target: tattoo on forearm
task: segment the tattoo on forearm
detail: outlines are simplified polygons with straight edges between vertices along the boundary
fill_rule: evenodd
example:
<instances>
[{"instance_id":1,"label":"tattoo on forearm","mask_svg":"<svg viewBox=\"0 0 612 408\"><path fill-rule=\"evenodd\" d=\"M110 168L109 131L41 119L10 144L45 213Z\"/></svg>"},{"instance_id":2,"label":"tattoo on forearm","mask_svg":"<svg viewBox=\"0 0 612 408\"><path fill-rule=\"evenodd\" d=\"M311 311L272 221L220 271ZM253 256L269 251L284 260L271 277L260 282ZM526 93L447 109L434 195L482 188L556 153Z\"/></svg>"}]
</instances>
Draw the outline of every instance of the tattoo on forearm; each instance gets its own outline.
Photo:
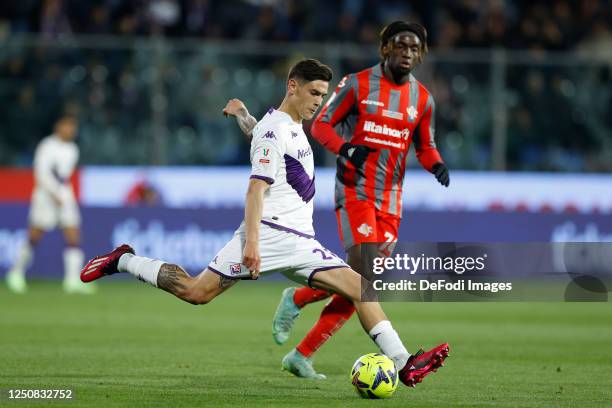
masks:
<instances>
[{"instance_id":1,"label":"tattoo on forearm","mask_svg":"<svg viewBox=\"0 0 612 408\"><path fill-rule=\"evenodd\" d=\"M160 269L157 279L157 285L158 287L171 293L176 293L176 291L181 290L186 288L184 284L181 280L186 280L191 277L179 266L174 264L170 264L164 263Z\"/></svg>"},{"instance_id":2,"label":"tattoo on forearm","mask_svg":"<svg viewBox=\"0 0 612 408\"><path fill-rule=\"evenodd\" d=\"M241 130L244 134L248 136L252 136L252 131L254 127L257 123L257 121L253 116L246 114L248 115L238 115L237 118L237 122Z\"/></svg>"},{"instance_id":3,"label":"tattoo on forearm","mask_svg":"<svg viewBox=\"0 0 612 408\"><path fill-rule=\"evenodd\" d=\"M228 278L224 276L220 276L219 287L220 288L226 288L233 285L233 284L237 282L237 280Z\"/></svg>"}]
</instances>

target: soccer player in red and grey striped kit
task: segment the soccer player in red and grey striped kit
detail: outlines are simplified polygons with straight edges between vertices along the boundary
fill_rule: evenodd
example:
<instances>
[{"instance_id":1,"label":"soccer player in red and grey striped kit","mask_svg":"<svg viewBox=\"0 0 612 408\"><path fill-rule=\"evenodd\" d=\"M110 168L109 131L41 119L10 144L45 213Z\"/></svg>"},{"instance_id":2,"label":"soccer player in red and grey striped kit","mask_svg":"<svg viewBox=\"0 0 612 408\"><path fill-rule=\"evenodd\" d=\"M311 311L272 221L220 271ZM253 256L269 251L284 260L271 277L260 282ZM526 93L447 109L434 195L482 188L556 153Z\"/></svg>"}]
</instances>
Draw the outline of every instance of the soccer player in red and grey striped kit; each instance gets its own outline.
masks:
<instances>
[{"instance_id":1,"label":"soccer player in red and grey striped kit","mask_svg":"<svg viewBox=\"0 0 612 408\"><path fill-rule=\"evenodd\" d=\"M362 244L377 243L381 254L390 255L396 242L402 210L402 188L409 145L414 144L417 157L424 169L434 174L439 183L448 188L449 173L435 145L434 136L435 103L432 95L410 72L420 63L427 52L427 33L424 27L415 23L396 21L386 26L381 32L379 52L381 63L357 73L347 75L342 79L331 97L312 125L311 135L328 149L338 155L335 191L336 212L340 237L348 256L348 264L361 274ZM300 343L283 358L283 368L300 377L323 379L324 375L316 372L312 365L312 355L356 312L353 304L335 293L323 310L319 319ZM278 344L285 343L301 308L308 304L330 297L328 292L307 287L285 289L273 321L273 337ZM243 105L243 119L236 113L239 124L245 133L251 126L245 125L246 109ZM233 114L226 108L225 113Z\"/></svg>"}]
</instances>

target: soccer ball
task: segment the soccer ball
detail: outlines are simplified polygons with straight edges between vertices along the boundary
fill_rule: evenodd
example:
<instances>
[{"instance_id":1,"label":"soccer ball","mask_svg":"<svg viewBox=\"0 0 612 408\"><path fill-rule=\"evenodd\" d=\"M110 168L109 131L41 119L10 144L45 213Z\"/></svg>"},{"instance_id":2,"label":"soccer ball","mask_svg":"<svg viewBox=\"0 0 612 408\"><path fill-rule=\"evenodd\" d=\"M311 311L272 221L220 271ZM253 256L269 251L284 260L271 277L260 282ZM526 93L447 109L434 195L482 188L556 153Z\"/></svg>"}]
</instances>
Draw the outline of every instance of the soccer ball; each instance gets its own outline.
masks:
<instances>
[{"instance_id":1,"label":"soccer ball","mask_svg":"<svg viewBox=\"0 0 612 408\"><path fill-rule=\"evenodd\" d=\"M398 385L398 374L393 361L385 355L377 353L369 353L358 358L351 370L350 377L353 385L357 393L363 398L375 399L391 397Z\"/></svg>"}]
</instances>

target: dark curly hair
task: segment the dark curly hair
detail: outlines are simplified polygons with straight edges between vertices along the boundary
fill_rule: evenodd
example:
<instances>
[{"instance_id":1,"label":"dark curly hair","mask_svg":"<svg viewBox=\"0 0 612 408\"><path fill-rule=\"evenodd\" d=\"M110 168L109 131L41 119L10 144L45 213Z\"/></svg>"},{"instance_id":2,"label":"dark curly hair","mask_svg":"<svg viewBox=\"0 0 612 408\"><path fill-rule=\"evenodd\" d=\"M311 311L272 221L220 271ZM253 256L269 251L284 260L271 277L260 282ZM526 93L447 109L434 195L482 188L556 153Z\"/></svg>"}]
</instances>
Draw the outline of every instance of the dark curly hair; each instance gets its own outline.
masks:
<instances>
[{"instance_id":1,"label":"dark curly hair","mask_svg":"<svg viewBox=\"0 0 612 408\"><path fill-rule=\"evenodd\" d=\"M396 21L389 24L383 28L379 35L380 37L379 54L383 62L386 58L384 54L383 49L396 34L407 31L415 34L419 38L420 42L421 59L428 52L427 39L427 31L423 26L417 23L412 23L401 21Z\"/></svg>"}]
</instances>

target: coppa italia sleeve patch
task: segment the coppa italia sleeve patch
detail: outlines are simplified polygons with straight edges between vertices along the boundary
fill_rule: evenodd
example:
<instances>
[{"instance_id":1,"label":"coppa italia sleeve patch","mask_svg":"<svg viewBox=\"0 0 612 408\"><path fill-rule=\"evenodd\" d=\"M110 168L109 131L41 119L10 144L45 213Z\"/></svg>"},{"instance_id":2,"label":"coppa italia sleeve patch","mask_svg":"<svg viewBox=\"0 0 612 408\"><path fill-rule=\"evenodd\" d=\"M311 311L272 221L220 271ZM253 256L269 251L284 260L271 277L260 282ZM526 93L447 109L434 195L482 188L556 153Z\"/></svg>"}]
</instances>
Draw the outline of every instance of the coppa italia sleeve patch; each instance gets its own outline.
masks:
<instances>
[{"instance_id":1,"label":"coppa italia sleeve patch","mask_svg":"<svg viewBox=\"0 0 612 408\"><path fill-rule=\"evenodd\" d=\"M270 163L269 154L270 156L270 148L263 148L262 151L263 157L260 157L259 159L259 163L268 164Z\"/></svg>"},{"instance_id":2,"label":"coppa italia sleeve patch","mask_svg":"<svg viewBox=\"0 0 612 408\"><path fill-rule=\"evenodd\" d=\"M252 165L251 178L258 178L266 181L271 185L276 178L276 174L279 168L282 156L280 149L279 142L273 130L265 130L260 133L261 136L255 135L252 143L251 154L251 163Z\"/></svg>"}]
</instances>

